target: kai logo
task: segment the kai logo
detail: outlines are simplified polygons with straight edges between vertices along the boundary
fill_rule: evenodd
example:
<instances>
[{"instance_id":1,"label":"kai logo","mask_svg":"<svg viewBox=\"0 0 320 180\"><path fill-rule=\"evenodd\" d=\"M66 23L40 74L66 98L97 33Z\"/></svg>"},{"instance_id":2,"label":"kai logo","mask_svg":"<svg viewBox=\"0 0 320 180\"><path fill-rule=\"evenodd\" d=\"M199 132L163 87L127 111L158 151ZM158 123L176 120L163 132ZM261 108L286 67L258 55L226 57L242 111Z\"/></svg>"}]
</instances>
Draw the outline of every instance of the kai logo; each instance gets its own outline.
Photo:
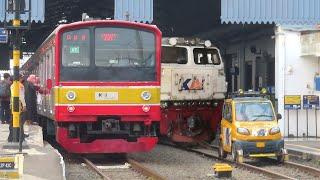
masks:
<instances>
[{"instance_id":1,"label":"kai logo","mask_svg":"<svg viewBox=\"0 0 320 180\"><path fill-rule=\"evenodd\" d=\"M182 76L179 80L179 91L192 90L203 90L203 87L205 80L204 78L197 78L197 76L193 76L193 78L190 78L184 79Z\"/></svg>"}]
</instances>

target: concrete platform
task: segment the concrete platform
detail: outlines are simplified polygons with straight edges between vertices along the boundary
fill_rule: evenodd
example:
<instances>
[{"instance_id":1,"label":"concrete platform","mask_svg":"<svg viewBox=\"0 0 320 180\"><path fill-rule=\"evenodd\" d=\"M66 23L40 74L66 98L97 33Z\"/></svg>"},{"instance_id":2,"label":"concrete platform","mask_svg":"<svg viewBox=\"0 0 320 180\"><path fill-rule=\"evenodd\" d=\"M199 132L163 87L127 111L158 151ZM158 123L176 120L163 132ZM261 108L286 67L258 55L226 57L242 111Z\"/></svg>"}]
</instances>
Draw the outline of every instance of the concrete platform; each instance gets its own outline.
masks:
<instances>
[{"instance_id":1,"label":"concrete platform","mask_svg":"<svg viewBox=\"0 0 320 180\"><path fill-rule=\"evenodd\" d=\"M49 180L65 180L65 167L64 162L62 157L57 150L53 148L50 144L46 143L44 144L42 137L42 131L41 127L33 125L27 126L25 124L25 134L29 134L29 136L26 140L27 149L23 149L23 171L21 179L26 180L40 180L44 179ZM8 144L7 139L9 132L9 126L5 124L0 124L0 156L3 157L9 155L16 154L18 151L18 149L10 149L7 147L13 144Z\"/></svg>"},{"instance_id":2,"label":"concrete platform","mask_svg":"<svg viewBox=\"0 0 320 180\"><path fill-rule=\"evenodd\" d=\"M296 155L303 156L304 158L315 159L320 161L320 138L285 138L285 147L288 149L289 153Z\"/></svg>"}]
</instances>

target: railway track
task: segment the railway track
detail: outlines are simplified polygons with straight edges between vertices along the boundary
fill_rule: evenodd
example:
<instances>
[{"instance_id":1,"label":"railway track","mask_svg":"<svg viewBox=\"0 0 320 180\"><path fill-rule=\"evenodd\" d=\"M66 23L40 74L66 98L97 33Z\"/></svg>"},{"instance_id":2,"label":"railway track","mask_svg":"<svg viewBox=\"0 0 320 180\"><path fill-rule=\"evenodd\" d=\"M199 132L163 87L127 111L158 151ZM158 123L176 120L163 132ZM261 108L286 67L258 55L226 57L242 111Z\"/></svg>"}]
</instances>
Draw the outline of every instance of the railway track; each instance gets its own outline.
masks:
<instances>
[{"instance_id":1,"label":"railway track","mask_svg":"<svg viewBox=\"0 0 320 180\"><path fill-rule=\"evenodd\" d=\"M123 179L147 179L164 180L165 178L153 171L144 166L140 163L130 158L126 158L125 163L113 165L106 165L99 163L100 165L97 165L98 163L95 163L87 158L83 157L84 162L101 176L104 180Z\"/></svg>"},{"instance_id":2,"label":"railway track","mask_svg":"<svg viewBox=\"0 0 320 180\"><path fill-rule=\"evenodd\" d=\"M285 168L289 168L298 170L311 175L315 177L320 177L320 170L316 168L288 161L287 161L282 164L278 164L276 160L271 158L264 158L267 162L271 162L266 165L272 166L276 166L277 169L279 166L283 166ZM205 148L218 150L218 146L213 146L209 145L206 143L199 143L199 145ZM261 169L263 169L270 172L271 173L280 175L280 173L276 172L274 172L265 167ZM287 178L285 179L296 179L296 178L289 176L284 175L282 176ZM240 163L243 164L256 167L261 168L261 167L247 163Z\"/></svg>"},{"instance_id":3,"label":"railway track","mask_svg":"<svg viewBox=\"0 0 320 180\"><path fill-rule=\"evenodd\" d=\"M176 148L182 149L191 152L199 154L203 156L218 160L224 162L235 165L235 167L237 167L245 169L249 171L255 172L259 174L263 174L268 177L278 179L300 179L301 177L299 178L293 177L289 175L282 174L282 172L280 168L294 169L296 171L303 172L311 175L313 179L315 179L320 176L320 170L319 170L315 168L291 162L286 162L283 164L279 166L274 159L267 159L271 162L266 165L267 164L263 164L266 166L260 166L255 163L236 163L233 161L229 159L221 159L217 156L219 155L213 151L213 149L217 149L217 147L209 145L205 143L199 143L199 144L201 148L189 148L178 146L168 143L161 143L164 145L170 146ZM273 168L267 168L267 166L273 166ZM278 170L272 170L275 169L278 168Z\"/></svg>"}]
</instances>

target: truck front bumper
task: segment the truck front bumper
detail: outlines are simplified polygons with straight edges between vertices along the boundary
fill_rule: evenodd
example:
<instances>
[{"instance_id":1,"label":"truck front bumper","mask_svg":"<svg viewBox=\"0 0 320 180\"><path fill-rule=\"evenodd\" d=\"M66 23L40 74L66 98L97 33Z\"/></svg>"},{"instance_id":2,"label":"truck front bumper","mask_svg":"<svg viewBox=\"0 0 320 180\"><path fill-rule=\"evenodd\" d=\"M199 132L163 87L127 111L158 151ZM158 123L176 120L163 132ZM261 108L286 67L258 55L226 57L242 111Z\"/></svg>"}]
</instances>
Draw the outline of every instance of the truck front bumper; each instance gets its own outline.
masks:
<instances>
[{"instance_id":1,"label":"truck front bumper","mask_svg":"<svg viewBox=\"0 0 320 180\"><path fill-rule=\"evenodd\" d=\"M273 141L261 141L257 142L243 141L235 141L234 144L235 145L237 150L242 150L244 158L245 157L268 157L280 155L283 153L284 145L284 140L277 140Z\"/></svg>"}]
</instances>

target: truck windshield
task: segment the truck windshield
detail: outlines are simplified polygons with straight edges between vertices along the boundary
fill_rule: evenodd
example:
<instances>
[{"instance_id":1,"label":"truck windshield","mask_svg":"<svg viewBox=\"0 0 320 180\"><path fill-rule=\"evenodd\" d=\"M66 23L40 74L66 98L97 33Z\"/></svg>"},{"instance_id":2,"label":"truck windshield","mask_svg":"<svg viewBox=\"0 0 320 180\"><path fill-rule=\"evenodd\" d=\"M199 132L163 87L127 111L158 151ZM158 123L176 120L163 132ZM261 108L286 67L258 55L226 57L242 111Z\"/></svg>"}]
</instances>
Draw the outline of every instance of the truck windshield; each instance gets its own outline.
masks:
<instances>
[{"instance_id":1,"label":"truck windshield","mask_svg":"<svg viewBox=\"0 0 320 180\"><path fill-rule=\"evenodd\" d=\"M268 102L243 102L239 103L236 103L236 120L239 121L271 121L275 119L271 104Z\"/></svg>"}]
</instances>

